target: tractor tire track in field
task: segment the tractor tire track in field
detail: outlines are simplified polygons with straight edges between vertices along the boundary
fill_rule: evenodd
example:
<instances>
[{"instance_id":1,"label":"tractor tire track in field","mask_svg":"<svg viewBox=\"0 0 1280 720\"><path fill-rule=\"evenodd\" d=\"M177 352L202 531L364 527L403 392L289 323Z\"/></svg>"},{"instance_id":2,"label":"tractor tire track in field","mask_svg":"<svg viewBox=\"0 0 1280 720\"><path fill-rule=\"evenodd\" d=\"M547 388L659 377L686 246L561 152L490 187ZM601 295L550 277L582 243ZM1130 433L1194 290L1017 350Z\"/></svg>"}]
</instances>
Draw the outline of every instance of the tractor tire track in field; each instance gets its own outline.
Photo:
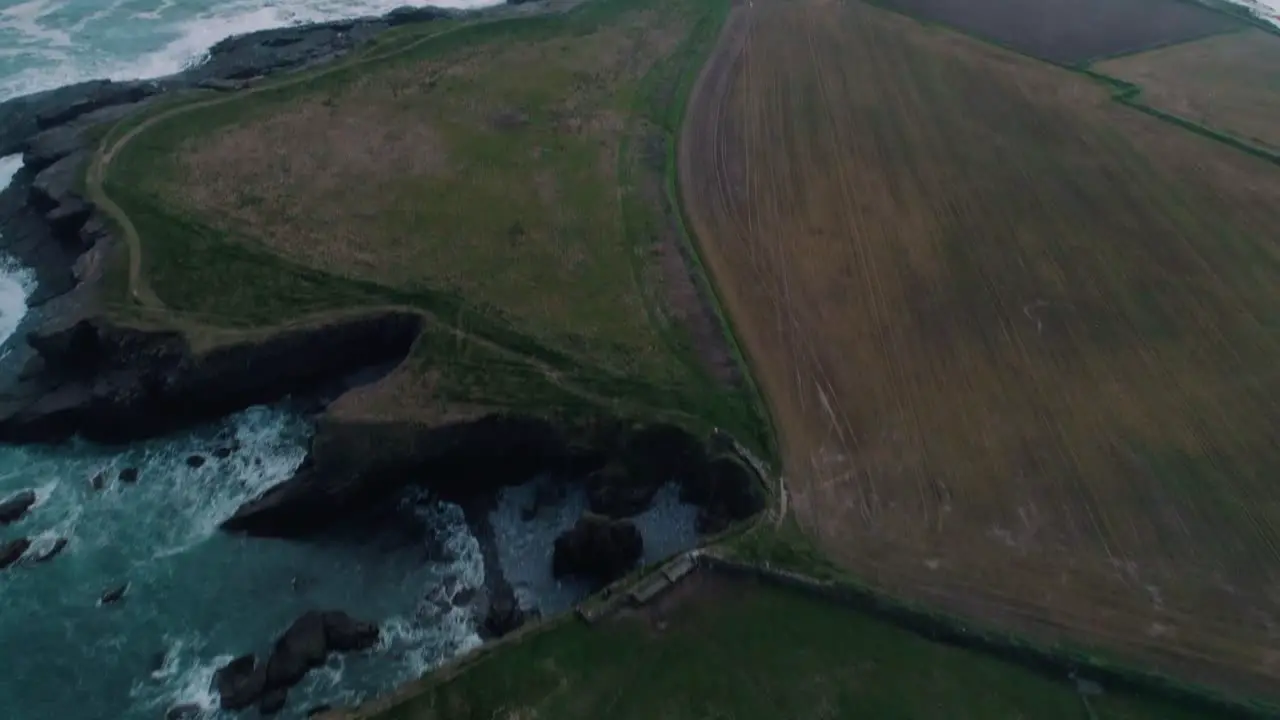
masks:
<instances>
[{"instance_id":1,"label":"tractor tire track in field","mask_svg":"<svg viewBox=\"0 0 1280 720\"><path fill-rule=\"evenodd\" d=\"M786 501L800 525L837 561L882 587L1043 637L1104 646L1192 679L1275 693L1280 677L1280 571L1276 564L1280 490L1255 468L1280 466L1278 388L1263 382L1280 347L1262 319L1280 305L1273 283L1280 258L1265 242L1280 235L1280 179L1273 169L1118 106L1082 77L854 2L755 0L737 8L690 101L679 152L681 188L696 237L773 411L785 460ZM1255 398L1245 388L1271 388L1273 394Z\"/></svg>"}]
</instances>

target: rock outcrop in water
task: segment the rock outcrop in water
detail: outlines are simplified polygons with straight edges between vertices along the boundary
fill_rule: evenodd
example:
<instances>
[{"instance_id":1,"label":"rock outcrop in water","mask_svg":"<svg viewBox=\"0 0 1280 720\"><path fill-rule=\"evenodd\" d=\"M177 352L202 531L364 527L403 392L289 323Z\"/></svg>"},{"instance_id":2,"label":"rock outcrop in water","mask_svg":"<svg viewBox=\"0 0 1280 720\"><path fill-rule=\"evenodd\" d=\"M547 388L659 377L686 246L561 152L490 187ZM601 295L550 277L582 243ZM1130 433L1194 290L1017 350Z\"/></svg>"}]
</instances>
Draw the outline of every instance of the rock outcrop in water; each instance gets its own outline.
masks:
<instances>
[{"instance_id":1,"label":"rock outcrop in water","mask_svg":"<svg viewBox=\"0 0 1280 720\"><path fill-rule=\"evenodd\" d=\"M17 521L23 517L36 501L36 493L31 490L24 490L0 502L0 525L6 525Z\"/></svg>"},{"instance_id":2,"label":"rock outcrop in water","mask_svg":"<svg viewBox=\"0 0 1280 720\"><path fill-rule=\"evenodd\" d=\"M553 563L553 575L558 578L569 576L581 577L603 585L623 577L636 565L643 553L643 539L635 525L629 521L612 519L590 514L581 517L574 527L557 537L554 544Z\"/></svg>"},{"instance_id":3,"label":"rock outcrop in water","mask_svg":"<svg viewBox=\"0 0 1280 720\"><path fill-rule=\"evenodd\" d=\"M344 653L368 649L377 644L380 635L377 626L359 621L340 611L309 611L301 616L277 639L266 663L260 665L252 653L236 658L215 673L214 682L223 710L241 710L258 702L261 714L268 715L278 712L283 707L289 689L302 680L310 670L322 666L330 653Z\"/></svg>"},{"instance_id":4,"label":"rock outcrop in water","mask_svg":"<svg viewBox=\"0 0 1280 720\"><path fill-rule=\"evenodd\" d=\"M23 555L31 545L31 541L27 538L23 537L8 541L0 542L0 569L5 569L17 562Z\"/></svg>"}]
</instances>

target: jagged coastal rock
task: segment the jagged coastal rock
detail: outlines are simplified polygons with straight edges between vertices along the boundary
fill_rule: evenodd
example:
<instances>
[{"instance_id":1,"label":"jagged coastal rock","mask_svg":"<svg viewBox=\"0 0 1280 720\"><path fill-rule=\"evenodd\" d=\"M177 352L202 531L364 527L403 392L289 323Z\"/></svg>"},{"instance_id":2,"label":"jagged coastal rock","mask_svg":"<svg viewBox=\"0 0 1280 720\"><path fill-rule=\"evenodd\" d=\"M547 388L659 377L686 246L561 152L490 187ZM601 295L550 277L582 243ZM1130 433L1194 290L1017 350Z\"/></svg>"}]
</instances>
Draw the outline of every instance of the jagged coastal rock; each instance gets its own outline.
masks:
<instances>
[{"instance_id":1,"label":"jagged coastal rock","mask_svg":"<svg viewBox=\"0 0 1280 720\"><path fill-rule=\"evenodd\" d=\"M307 392L328 381L367 366L403 357L419 332L421 317L416 314L389 312L282 332L258 341L242 341L196 352L180 332L148 331L116 325L102 318L84 319L70 326L32 335L28 339L36 354L26 380L0 400L0 439L10 442L46 442L78 435L105 442L122 442L158 435L233 412L247 406L276 400L293 393Z\"/></svg>"},{"instance_id":2,"label":"jagged coastal rock","mask_svg":"<svg viewBox=\"0 0 1280 720\"><path fill-rule=\"evenodd\" d=\"M0 541L0 569L5 569L17 562L23 555L31 545L30 539L24 537L6 541Z\"/></svg>"},{"instance_id":3,"label":"jagged coastal rock","mask_svg":"<svg viewBox=\"0 0 1280 720\"><path fill-rule=\"evenodd\" d=\"M21 519L34 504L37 498L35 492L31 490L25 490L0 501L0 525L5 525L13 523Z\"/></svg>"},{"instance_id":4,"label":"jagged coastal rock","mask_svg":"<svg viewBox=\"0 0 1280 720\"><path fill-rule=\"evenodd\" d=\"M553 573L555 577L575 576L591 580L601 585L607 584L624 576L634 567L643 553L643 539L635 525L629 521L612 519L592 514L586 514L578 520L574 527L557 537L554 544L553 563Z\"/></svg>"},{"instance_id":5,"label":"jagged coastal rock","mask_svg":"<svg viewBox=\"0 0 1280 720\"><path fill-rule=\"evenodd\" d=\"M236 658L215 673L214 686L219 695L221 707L226 710L241 710L257 703L263 715L275 714L283 708L289 689L302 680L310 670L322 666L330 653L345 653L369 649L378 643L379 631L376 625L359 621L340 611L309 611L301 616L277 639L266 662L259 665L255 655L247 654Z\"/></svg>"}]
</instances>

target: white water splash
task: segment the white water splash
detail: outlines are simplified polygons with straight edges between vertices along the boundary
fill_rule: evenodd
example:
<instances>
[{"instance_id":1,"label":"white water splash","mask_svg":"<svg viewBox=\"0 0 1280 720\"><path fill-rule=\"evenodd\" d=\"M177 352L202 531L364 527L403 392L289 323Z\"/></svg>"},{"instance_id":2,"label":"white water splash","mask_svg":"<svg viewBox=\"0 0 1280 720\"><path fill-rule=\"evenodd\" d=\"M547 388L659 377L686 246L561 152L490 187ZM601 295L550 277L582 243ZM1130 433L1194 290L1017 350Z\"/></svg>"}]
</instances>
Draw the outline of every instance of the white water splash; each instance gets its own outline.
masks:
<instances>
[{"instance_id":1,"label":"white water splash","mask_svg":"<svg viewBox=\"0 0 1280 720\"><path fill-rule=\"evenodd\" d=\"M50 0L34 0L0 10L0 38L14 37L27 67L0 79L0 101L85 80L105 77L118 80L153 78L172 74L201 59L212 45L232 35L294 25L380 15L401 6L471 9L499 4L501 0L252 0L208 4L207 8L166 0L151 9L140 11L117 0L68 24L66 9L69 4ZM113 26L130 28L122 48L119 34L105 36L104 29Z\"/></svg>"},{"instance_id":2,"label":"white water splash","mask_svg":"<svg viewBox=\"0 0 1280 720\"><path fill-rule=\"evenodd\" d=\"M31 272L8 257L0 256L0 346L4 345L17 329L27 311L27 300L34 287L34 278ZM13 177L23 165L21 155L13 155L0 158L0 190L6 188ZM9 352L7 348L0 351L0 359L4 358Z\"/></svg>"}]
</instances>

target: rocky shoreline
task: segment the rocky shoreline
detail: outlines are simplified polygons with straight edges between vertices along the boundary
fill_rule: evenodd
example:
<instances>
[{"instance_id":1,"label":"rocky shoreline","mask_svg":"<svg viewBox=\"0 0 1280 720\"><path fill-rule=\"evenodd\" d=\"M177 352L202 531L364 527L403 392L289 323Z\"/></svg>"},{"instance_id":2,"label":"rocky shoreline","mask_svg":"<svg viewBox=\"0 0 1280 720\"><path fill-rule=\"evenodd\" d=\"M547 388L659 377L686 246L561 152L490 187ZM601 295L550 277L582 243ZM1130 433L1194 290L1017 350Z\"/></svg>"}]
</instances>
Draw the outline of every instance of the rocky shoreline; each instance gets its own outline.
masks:
<instances>
[{"instance_id":1,"label":"rocky shoreline","mask_svg":"<svg viewBox=\"0 0 1280 720\"><path fill-rule=\"evenodd\" d=\"M401 8L381 17L269 30L224 40L211 48L206 61L173 76L143 81L82 83L0 103L0 157L21 153L24 165L0 196L0 250L31 270L36 282L17 342L5 364L24 369L0 381L0 443L50 443L77 436L108 443L122 443L171 433L252 406L294 397L320 397L318 429L306 460L293 477L244 505L222 525L225 530L260 536L299 538L317 533L415 483L463 506L483 546L491 540L484 509L500 489L542 473L585 485L594 519L557 546L557 573L582 571L602 583L636 561L635 532L626 519L648 508L661 485L678 481L682 499L699 507L699 530L711 533L761 510L765 503L757 477L721 438L699 438L671 425L635 425L616 417L565 418L483 411L435 424L354 422L325 413L324 394L344 390L343 380L366 369L392 367L405 358L420 333L423 319L411 311L370 312L254 338L195 346L181 331L127 326L108 319L98 306L96 280L113 239L105 220L76 190L92 149L91 130L145 108L166 93L195 88L233 90L264 77L332 61L396 26L456 16L452 10ZM489 636L505 634L526 620L501 572L492 567L484 625ZM496 566L488 546L485 566Z\"/></svg>"}]
</instances>

